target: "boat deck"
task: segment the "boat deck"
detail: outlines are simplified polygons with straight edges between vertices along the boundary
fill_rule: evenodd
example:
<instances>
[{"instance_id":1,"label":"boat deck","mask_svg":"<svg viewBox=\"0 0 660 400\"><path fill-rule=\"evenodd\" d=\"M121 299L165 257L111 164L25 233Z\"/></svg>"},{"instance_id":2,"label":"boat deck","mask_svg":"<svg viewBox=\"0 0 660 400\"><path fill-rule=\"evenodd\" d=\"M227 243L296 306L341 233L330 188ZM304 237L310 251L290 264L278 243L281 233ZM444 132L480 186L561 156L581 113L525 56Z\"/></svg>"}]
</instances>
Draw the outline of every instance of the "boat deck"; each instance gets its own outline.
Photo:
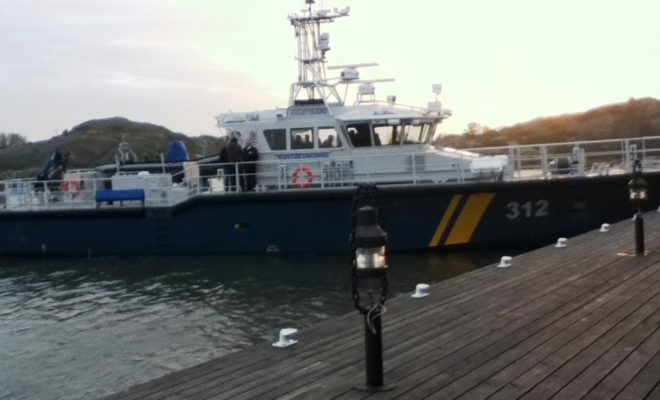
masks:
<instances>
[{"instance_id":1,"label":"boat deck","mask_svg":"<svg viewBox=\"0 0 660 400\"><path fill-rule=\"evenodd\" d=\"M633 224L627 220L612 226L607 234L595 231L570 239L566 248L550 246L514 257L512 267L502 268L492 265L431 286L430 296L418 300L403 295L387 303L388 311L383 317L383 339L385 379L396 387L374 395L354 388L364 383L364 351L362 318L356 311L300 331L298 344L282 349L264 343L117 393L107 399L299 399L426 398L449 399L660 399L660 214L646 214L646 243L649 254L643 257L630 255L634 250Z\"/></svg>"}]
</instances>

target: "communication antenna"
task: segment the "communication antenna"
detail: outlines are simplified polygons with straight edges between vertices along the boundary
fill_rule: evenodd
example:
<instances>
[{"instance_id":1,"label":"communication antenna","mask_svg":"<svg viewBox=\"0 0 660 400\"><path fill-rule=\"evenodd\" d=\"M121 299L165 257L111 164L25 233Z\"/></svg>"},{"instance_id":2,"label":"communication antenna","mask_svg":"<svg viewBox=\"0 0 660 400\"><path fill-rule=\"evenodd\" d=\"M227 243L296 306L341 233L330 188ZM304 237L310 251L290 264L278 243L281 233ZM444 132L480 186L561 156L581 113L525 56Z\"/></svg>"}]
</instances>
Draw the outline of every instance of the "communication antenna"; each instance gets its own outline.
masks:
<instances>
[{"instance_id":1,"label":"communication antenna","mask_svg":"<svg viewBox=\"0 0 660 400\"><path fill-rule=\"evenodd\" d=\"M441 94L442 90L442 85L440 84L433 84L432 87L432 91L435 95L436 96L435 99L436 103L438 100L438 96Z\"/></svg>"},{"instance_id":2,"label":"communication antenna","mask_svg":"<svg viewBox=\"0 0 660 400\"><path fill-rule=\"evenodd\" d=\"M442 104L438 98L442 91L442 84L432 84L432 91L435 95L435 101L427 103L427 110L430 112L434 112L444 117L448 117L452 114L450 110L446 110L442 108Z\"/></svg>"}]
</instances>

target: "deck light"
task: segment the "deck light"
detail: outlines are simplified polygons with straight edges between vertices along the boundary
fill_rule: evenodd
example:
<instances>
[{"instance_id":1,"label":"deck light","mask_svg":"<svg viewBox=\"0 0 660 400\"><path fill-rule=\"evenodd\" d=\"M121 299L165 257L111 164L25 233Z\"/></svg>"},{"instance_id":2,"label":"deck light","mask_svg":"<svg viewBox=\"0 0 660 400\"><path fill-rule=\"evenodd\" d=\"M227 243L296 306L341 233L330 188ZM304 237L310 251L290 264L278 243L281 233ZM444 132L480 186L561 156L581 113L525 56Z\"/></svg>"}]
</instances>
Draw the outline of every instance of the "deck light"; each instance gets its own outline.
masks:
<instances>
[{"instance_id":1,"label":"deck light","mask_svg":"<svg viewBox=\"0 0 660 400\"><path fill-rule=\"evenodd\" d=\"M387 248L388 235L379 224L378 209L371 206L363 206L358 211L354 237L355 251L353 259L353 297L355 306L364 316L365 338L366 374L366 387L361 386L362 389L372 392L387 390L391 388L385 385L383 376L382 341L381 315L385 312L384 304L386 299L388 283L387 274L388 269Z\"/></svg>"},{"instance_id":2,"label":"deck light","mask_svg":"<svg viewBox=\"0 0 660 400\"><path fill-rule=\"evenodd\" d=\"M632 178L628 184L630 201L635 205L637 210L634 217L635 225L635 251L637 255L641 255L645 254L643 216L641 209L641 203L647 199L647 183L642 174L642 168L640 160L636 159L633 164L633 169Z\"/></svg>"}]
</instances>

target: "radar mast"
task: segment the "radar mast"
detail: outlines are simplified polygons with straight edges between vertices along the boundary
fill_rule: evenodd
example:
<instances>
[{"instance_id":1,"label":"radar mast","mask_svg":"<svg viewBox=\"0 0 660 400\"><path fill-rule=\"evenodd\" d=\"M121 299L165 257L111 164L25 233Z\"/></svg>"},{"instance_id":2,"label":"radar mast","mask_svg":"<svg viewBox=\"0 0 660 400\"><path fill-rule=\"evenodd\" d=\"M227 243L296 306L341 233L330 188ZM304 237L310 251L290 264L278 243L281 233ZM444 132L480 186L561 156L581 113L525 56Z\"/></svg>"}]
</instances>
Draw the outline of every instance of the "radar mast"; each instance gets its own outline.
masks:
<instances>
[{"instance_id":1,"label":"radar mast","mask_svg":"<svg viewBox=\"0 0 660 400\"><path fill-rule=\"evenodd\" d=\"M329 34L321 31L321 24L333 22L338 18L348 16L350 11L350 6L343 9L316 9L314 0L305 0L307 7L301 11L302 15L293 14L288 17L295 30L297 41L298 81L291 85L289 106L306 103L323 102L326 106L330 103L343 104L343 100L337 91L336 86L329 83L326 74L326 54L330 49Z\"/></svg>"}]
</instances>

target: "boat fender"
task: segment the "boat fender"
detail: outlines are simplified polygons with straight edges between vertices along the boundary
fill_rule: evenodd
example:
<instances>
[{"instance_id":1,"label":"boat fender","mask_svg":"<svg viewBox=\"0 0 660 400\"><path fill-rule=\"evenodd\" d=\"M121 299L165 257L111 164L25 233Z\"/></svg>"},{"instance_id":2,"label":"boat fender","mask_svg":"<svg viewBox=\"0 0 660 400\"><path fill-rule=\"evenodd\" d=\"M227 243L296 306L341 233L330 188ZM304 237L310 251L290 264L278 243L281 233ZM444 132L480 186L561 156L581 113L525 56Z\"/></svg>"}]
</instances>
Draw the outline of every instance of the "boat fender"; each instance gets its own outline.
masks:
<instances>
[{"instance_id":1,"label":"boat fender","mask_svg":"<svg viewBox=\"0 0 660 400\"><path fill-rule=\"evenodd\" d=\"M62 191L66 193L69 193L74 196L78 194L80 192L81 188L81 182L82 181L78 180L68 179L70 180L63 180L62 183Z\"/></svg>"},{"instance_id":2,"label":"boat fender","mask_svg":"<svg viewBox=\"0 0 660 400\"><path fill-rule=\"evenodd\" d=\"M299 188L306 188L310 187L313 180L313 174L312 170L308 167L303 165L294 170L292 174L291 180L293 185ZM300 177L303 173L306 177L304 178Z\"/></svg>"}]
</instances>

